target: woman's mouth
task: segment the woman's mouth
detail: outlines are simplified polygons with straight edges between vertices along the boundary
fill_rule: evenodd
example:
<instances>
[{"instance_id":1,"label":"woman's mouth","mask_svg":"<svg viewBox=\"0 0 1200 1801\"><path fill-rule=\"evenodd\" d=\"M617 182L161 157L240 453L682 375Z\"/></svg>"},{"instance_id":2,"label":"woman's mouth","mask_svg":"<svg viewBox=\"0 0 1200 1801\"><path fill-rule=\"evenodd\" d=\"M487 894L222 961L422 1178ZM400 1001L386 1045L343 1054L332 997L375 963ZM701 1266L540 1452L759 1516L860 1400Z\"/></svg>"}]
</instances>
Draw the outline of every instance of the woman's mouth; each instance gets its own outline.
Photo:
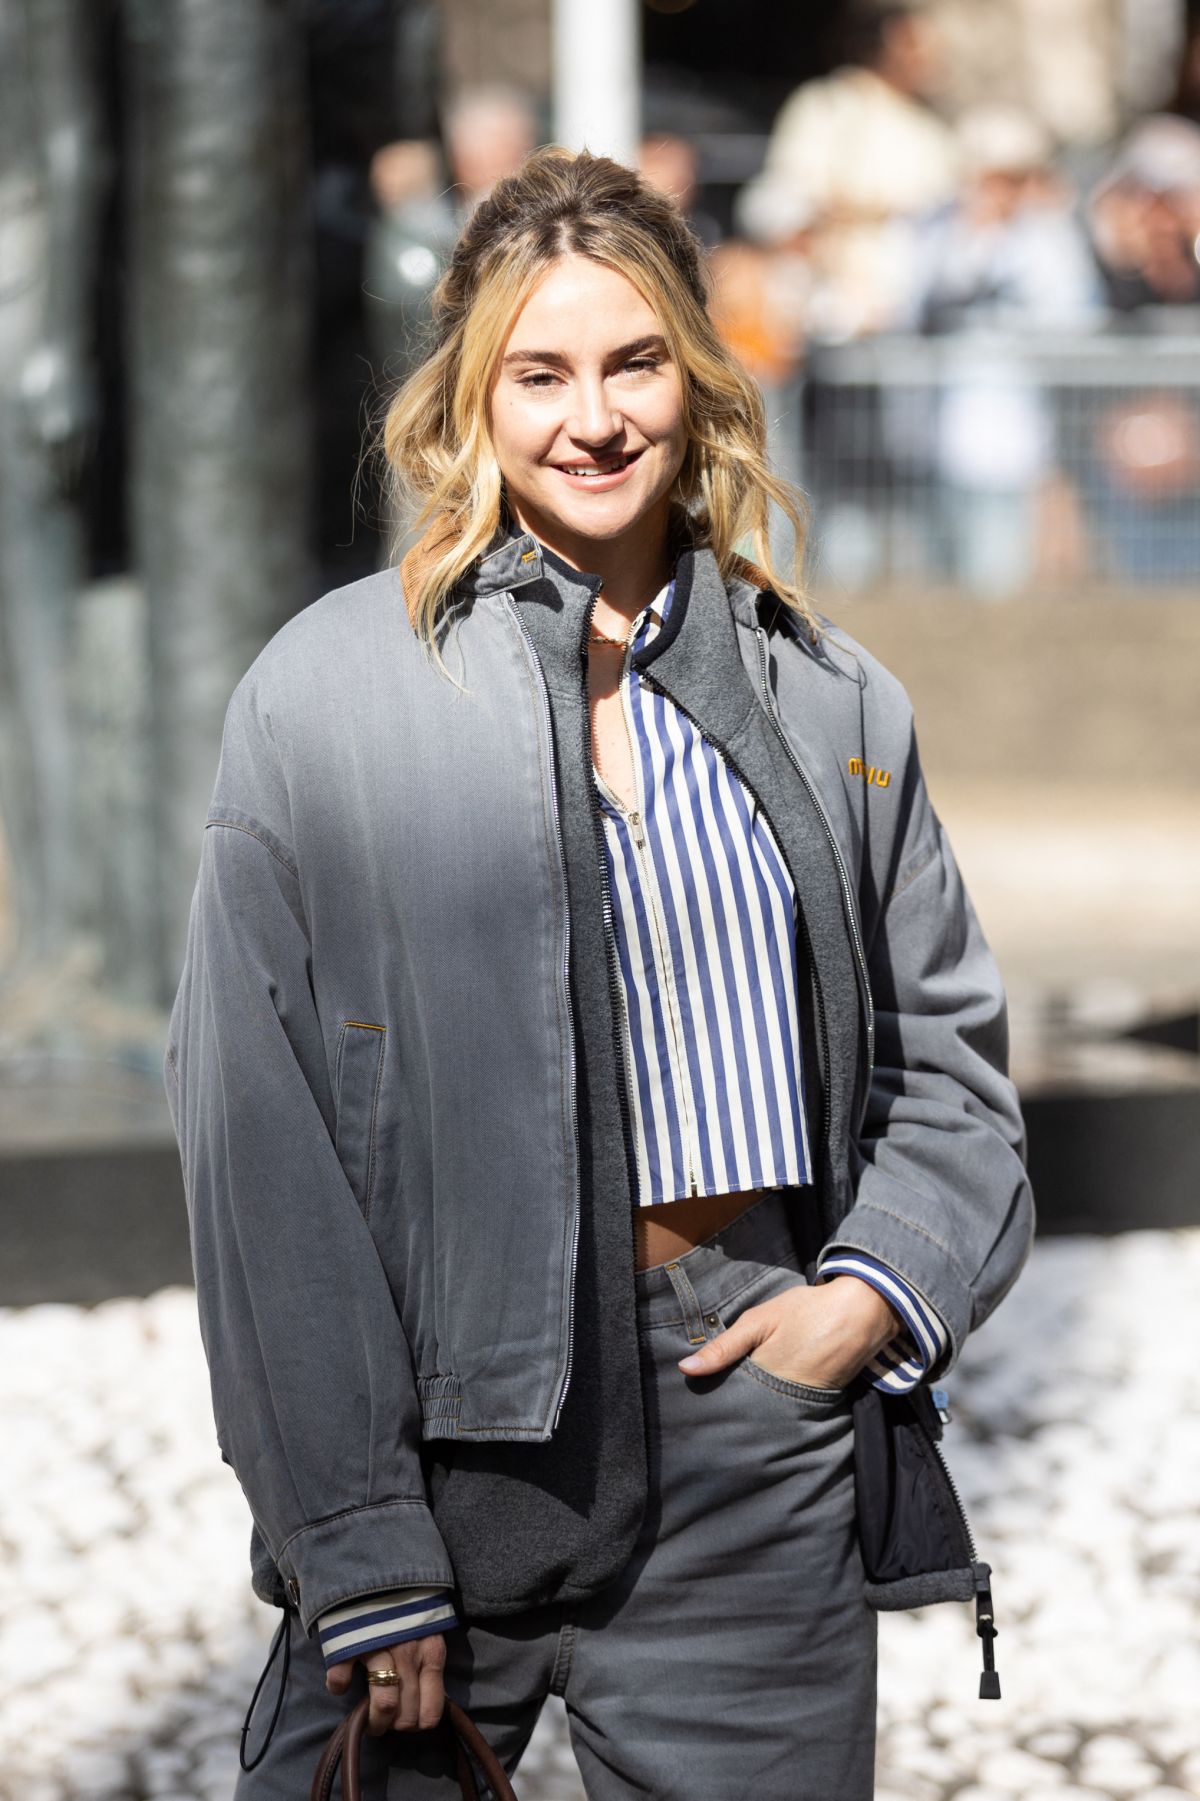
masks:
<instances>
[{"instance_id":1,"label":"woman's mouth","mask_svg":"<svg viewBox=\"0 0 1200 1801\"><path fill-rule=\"evenodd\" d=\"M642 453L641 450L592 461L587 459L555 467L571 484L581 489L607 490L620 484Z\"/></svg>"}]
</instances>

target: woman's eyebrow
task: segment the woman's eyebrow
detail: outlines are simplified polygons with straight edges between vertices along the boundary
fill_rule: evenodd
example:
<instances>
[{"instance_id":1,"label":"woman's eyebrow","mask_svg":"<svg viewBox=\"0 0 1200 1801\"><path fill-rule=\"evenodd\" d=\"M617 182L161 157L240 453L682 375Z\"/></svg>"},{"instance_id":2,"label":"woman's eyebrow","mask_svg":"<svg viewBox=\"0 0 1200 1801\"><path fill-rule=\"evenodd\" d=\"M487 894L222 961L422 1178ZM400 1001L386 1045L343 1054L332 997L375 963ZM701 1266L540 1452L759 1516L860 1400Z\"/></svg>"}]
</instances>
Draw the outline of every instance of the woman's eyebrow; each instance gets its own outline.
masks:
<instances>
[{"instance_id":1,"label":"woman's eyebrow","mask_svg":"<svg viewBox=\"0 0 1200 1801\"><path fill-rule=\"evenodd\" d=\"M535 362L561 368L569 367L570 359L562 353L550 350L516 349L507 353L502 360L504 365ZM666 351L665 341L660 334L649 334L613 350L605 360L618 362L652 349Z\"/></svg>"}]
</instances>

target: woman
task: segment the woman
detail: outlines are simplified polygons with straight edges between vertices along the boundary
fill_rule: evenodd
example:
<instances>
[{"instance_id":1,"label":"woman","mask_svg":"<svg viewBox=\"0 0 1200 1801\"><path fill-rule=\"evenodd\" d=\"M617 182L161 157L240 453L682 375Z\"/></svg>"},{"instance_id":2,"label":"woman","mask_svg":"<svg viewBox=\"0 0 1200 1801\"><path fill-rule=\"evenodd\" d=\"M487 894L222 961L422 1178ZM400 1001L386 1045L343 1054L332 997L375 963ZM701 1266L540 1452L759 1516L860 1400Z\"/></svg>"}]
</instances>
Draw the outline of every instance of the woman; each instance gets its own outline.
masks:
<instances>
[{"instance_id":1,"label":"woman","mask_svg":"<svg viewBox=\"0 0 1200 1801\"><path fill-rule=\"evenodd\" d=\"M374 1798L456 1793L438 1721L445 1691L464 1704L513 1769L548 1692L562 1694L589 1796L865 1798L873 1791L876 1607L970 1594L987 1576L965 1534L915 1566L878 1545L854 1413L868 1394L898 1417L1011 1286L1029 1249L1032 1218L997 975L923 785L904 692L862 649L814 617L767 550L768 498L797 507L764 465L763 406L709 324L697 245L674 206L608 159L547 149L494 189L468 221L438 292L436 343L390 407L385 448L430 528L401 566L325 596L276 633L231 698L167 1054L219 1440L251 1503L253 1586L303 1626L264 1753L245 1759L238 1798L301 1795L323 1740L359 1693L372 1696L364 1791ZM748 535L762 568L734 554Z\"/></svg>"}]
</instances>

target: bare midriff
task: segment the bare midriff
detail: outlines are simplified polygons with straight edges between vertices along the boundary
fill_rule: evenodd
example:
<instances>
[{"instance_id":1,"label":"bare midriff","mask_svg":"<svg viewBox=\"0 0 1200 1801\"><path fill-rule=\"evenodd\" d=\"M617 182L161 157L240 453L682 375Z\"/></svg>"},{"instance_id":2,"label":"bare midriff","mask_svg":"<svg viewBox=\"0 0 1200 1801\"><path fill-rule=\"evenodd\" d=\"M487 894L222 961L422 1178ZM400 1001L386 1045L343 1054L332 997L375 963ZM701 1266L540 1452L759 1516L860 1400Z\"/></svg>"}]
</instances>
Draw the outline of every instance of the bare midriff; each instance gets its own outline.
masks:
<instances>
[{"instance_id":1,"label":"bare midriff","mask_svg":"<svg viewBox=\"0 0 1200 1801\"><path fill-rule=\"evenodd\" d=\"M636 1208L634 1213L635 1267L642 1269L684 1253L717 1232L761 1198L766 1191L759 1189L711 1196L690 1196L669 1203Z\"/></svg>"}]
</instances>

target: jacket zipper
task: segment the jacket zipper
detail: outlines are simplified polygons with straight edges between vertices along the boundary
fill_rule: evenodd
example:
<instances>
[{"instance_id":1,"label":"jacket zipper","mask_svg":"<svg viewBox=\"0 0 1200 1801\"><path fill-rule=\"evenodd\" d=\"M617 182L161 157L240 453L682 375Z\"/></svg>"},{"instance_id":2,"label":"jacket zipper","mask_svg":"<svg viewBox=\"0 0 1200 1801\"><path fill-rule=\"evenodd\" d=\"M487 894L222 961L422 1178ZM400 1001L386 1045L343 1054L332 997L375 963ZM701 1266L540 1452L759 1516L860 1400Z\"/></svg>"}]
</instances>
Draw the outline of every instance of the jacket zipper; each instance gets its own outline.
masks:
<instances>
[{"instance_id":1,"label":"jacket zipper","mask_svg":"<svg viewBox=\"0 0 1200 1801\"><path fill-rule=\"evenodd\" d=\"M972 1530L958 1489L937 1435L921 1413L921 1405L914 1396L910 1397L914 1417L926 1442L935 1454L960 1521L968 1551L975 1591L976 1632L982 1642L983 1667L980 1679L979 1698L1001 1698L999 1676L995 1669L993 1641L997 1635L994 1619L994 1606L990 1583L991 1570L989 1565L980 1561ZM927 1394L928 1403L934 1406L943 1422L950 1416L944 1409L944 1391L936 1391L943 1394L943 1404Z\"/></svg>"},{"instance_id":2,"label":"jacket zipper","mask_svg":"<svg viewBox=\"0 0 1200 1801\"><path fill-rule=\"evenodd\" d=\"M661 980L671 1025L677 1065L682 1074L685 1068L682 1027L679 1022L678 996L672 967L665 948L661 901L657 875L650 857L645 854L645 813L636 737L631 718L628 700L628 673L634 647L632 635L625 654L618 692L633 762L640 809L631 811L617 804L630 826L641 866L650 909ZM701 1164L698 1130L692 1111L684 1107L684 1140L686 1147L688 1193L694 1197L698 1194L698 1174ZM627 1016L623 1015L626 1028L622 1041L627 1050L628 1027Z\"/></svg>"},{"instance_id":3,"label":"jacket zipper","mask_svg":"<svg viewBox=\"0 0 1200 1801\"><path fill-rule=\"evenodd\" d=\"M749 793L753 794L787 864L796 900L796 914L800 929L807 967L812 977L823 1061L822 1070L823 1107L821 1136L814 1153L811 1175L815 1183L819 1183L831 1125L830 1060L830 1045L823 987L813 951L799 884L784 851L782 838L775 829L768 810L726 745L708 730L657 681L649 670L639 670L641 681L665 696L690 720L697 732L716 748Z\"/></svg>"},{"instance_id":4,"label":"jacket zipper","mask_svg":"<svg viewBox=\"0 0 1200 1801\"><path fill-rule=\"evenodd\" d=\"M824 828L837 867L850 929L852 945L861 978L862 995L866 1019L867 1061L866 1078L862 1088L857 1129L861 1127L874 1070L875 1024L873 1000L852 888L838 844L827 814L812 782L801 764L784 732L776 710L774 696L770 688L767 634L760 625L754 628L759 647L761 676L767 713L791 763L804 785Z\"/></svg>"},{"instance_id":5,"label":"jacket zipper","mask_svg":"<svg viewBox=\"0 0 1200 1801\"><path fill-rule=\"evenodd\" d=\"M943 1450L935 1435L918 1411L916 1415L918 1426L939 1463L960 1520L970 1559L973 1564L978 1558L978 1552L961 1496L950 1470Z\"/></svg>"},{"instance_id":6,"label":"jacket zipper","mask_svg":"<svg viewBox=\"0 0 1200 1801\"><path fill-rule=\"evenodd\" d=\"M506 603L525 641L536 675L549 755L549 780L555 839L563 885L565 925L563 935L562 972L568 1019L571 1023L569 1038L569 1105L575 1169L567 1319L567 1356L551 1431L557 1428L572 1373L574 1338L574 1308L581 1205L579 1163L579 1145L576 1060L573 1017L571 1011L569 974L570 966L570 918L566 859L563 847L556 772L554 765L554 743L552 719L541 660L511 595L506 594Z\"/></svg>"}]
</instances>

